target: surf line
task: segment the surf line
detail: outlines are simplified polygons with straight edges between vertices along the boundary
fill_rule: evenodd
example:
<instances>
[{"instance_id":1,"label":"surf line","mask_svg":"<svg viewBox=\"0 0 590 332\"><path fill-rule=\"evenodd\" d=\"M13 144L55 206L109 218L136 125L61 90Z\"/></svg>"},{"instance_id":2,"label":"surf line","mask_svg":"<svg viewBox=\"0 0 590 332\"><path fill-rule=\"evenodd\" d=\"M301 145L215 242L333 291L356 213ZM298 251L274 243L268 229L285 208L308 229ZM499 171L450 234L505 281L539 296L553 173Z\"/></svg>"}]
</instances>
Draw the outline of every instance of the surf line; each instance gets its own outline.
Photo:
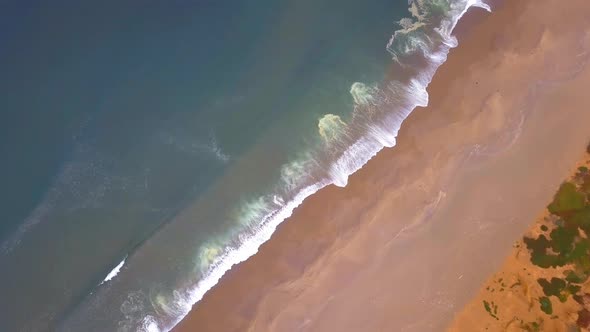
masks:
<instances>
[{"instance_id":1,"label":"surf line","mask_svg":"<svg viewBox=\"0 0 590 332\"><path fill-rule=\"evenodd\" d=\"M101 285L111 280L118 275L118 274L125 263L126 259L127 259L128 255L125 255L125 256L119 264L109 273L107 275L105 278L99 285Z\"/></svg>"}]
</instances>

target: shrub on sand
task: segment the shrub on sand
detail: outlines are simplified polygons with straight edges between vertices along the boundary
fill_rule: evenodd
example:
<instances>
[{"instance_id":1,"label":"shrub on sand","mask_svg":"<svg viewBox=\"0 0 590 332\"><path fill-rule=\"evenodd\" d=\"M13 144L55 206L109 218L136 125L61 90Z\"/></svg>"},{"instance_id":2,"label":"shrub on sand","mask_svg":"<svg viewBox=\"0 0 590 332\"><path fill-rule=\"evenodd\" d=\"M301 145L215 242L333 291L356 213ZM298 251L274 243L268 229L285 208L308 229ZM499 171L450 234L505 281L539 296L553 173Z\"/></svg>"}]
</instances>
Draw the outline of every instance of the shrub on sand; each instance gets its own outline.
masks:
<instances>
[{"instance_id":1,"label":"shrub on sand","mask_svg":"<svg viewBox=\"0 0 590 332\"><path fill-rule=\"evenodd\" d=\"M541 297L539 300L541 310L548 315L550 315L553 313L552 304L549 298L547 297Z\"/></svg>"},{"instance_id":2,"label":"shrub on sand","mask_svg":"<svg viewBox=\"0 0 590 332\"><path fill-rule=\"evenodd\" d=\"M561 186L555 196L553 201L548 207L549 212L562 217L568 215L577 210L583 209L585 205L585 199L584 195L578 192L576 187L574 183L568 182L564 182Z\"/></svg>"}]
</instances>

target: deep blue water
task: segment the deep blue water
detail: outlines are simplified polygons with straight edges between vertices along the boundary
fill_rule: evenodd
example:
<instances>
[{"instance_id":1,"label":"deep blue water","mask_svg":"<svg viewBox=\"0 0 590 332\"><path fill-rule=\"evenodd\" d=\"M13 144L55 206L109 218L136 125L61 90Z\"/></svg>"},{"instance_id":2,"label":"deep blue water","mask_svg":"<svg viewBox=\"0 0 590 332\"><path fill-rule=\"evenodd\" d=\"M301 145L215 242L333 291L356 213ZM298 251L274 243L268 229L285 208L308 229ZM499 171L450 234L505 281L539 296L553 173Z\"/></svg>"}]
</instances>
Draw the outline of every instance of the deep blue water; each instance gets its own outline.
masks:
<instances>
[{"instance_id":1,"label":"deep blue water","mask_svg":"<svg viewBox=\"0 0 590 332\"><path fill-rule=\"evenodd\" d=\"M393 145L396 127L388 134L369 126L387 111L416 106L409 101L414 88L403 87L379 92L392 57L385 48L401 17L408 15L406 0L373 0L145 1L138 3L115 1L83 2L82 1L4 1L0 6L0 173L2 177L0 220L0 295L0 330L5 331L134 331L146 326L165 328L185 313L196 297L189 292L231 248L238 248L246 238L259 232L265 216L277 216L304 190L307 194L328 183L344 184L341 176L348 176L384 145ZM412 49L423 36L412 31L412 37L393 48ZM98 286L125 257L119 276ZM369 131L376 137L369 150L360 138Z\"/></svg>"}]
</instances>

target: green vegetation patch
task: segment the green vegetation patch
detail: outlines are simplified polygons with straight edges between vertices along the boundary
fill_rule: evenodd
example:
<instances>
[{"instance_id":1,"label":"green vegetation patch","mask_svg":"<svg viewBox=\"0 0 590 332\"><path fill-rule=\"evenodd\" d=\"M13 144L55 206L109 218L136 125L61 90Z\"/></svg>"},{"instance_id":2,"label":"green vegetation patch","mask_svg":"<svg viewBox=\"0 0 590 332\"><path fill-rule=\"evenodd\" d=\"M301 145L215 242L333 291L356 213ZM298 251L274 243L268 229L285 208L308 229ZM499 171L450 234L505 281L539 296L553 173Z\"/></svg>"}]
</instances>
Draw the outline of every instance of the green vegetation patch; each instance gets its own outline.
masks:
<instances>
[{"instance_id":1,"label":"green vegetation patch","mask_svg":"<svg viewBox=\"0 0 590 332\"><path fill-rule=\"evenodd\" d=\"M575 244L574 250L572 252L568 257L568 261L573 263L578 269L582 271L586 274L590 274L590 257L589 253L590 249L590 243L587 239L583 239Z\"/></svg>"},{"instance_id":2,"label":"green vegetation patch","mask_svg":"<svg viewBox=\"0 0 590 332\"><path fill-rule=\"evenodd\" d=\"M566 224L570 227L579 227L589 234L590 228L590 206L587 206L582 209L577 211L567 218L566 219Z\"/></svg>"},{"instance_id":3,"label":"green vegetation patch","mask_svg":"<svg viewBox=\"0 0 590 332\"><path fill-rule=\"evenodd\" d=\"M575 294L580 290L580 286L575 285L566 281L562 279L553 277L550 281L542 278L538 279L537 281L542 288L544 293L547 297L554 296L558 298L561 302L565 302L569 296Z\"/></svg>"},{"instance_id":4,"label":"green vegetation patch","mask_svg":"<svg viewBox=\"0 0 590 332\"><path fill-rule=\"evenodd\" d=\"M560 216L567 216L576 211L584 208L585 204L585 197L582 193L578 192L576 187L574 183L568 182L564 182L560 187L551 204L549 204L548 209L550 213Z\"/></svg>"},{"instance_id":5,"label":"green vegetation patch","mask_svg":"<svg viewBox=\"0 0 590 332\"><path fill-rule=\"evenodd\" d=\"M547 297L541 297L539 300L541 310L548 315L551 315L553 312L552 304L549 298Z\"/></svg>"},{"instance_id":6,"label":"green vegetation patch","mask_svg":"<svg viewBox=\"0 0 590 332\"><path fill-rule=\"evenodd\" d=\"M576 265L577 269L583 271L585 275L590 275L590 240L585 237L581 236L580 229L584 230L585 234L590 234L590 203L586 202L586 197L573 182L564 182L559 189L548 209L551 213L560 218L554 221L556 226L548 235L542 234L535 239L526 237L522 239L531 253L531 263L543 268L558 267L571 263ZM544 225L540 228L545 232L550 228Z\"/></svg>"},{"instance_id":7,"label":"green vegetation patch","mask_svg":"<svg viewBox=\"0 0 590 332\"><path fill-rule=\"evenodd\" d=\"M544 235L540 235L537 239L525 237L523 240L527 247L531 253L531 262L535 265L544 268L563 266L570 263L575 265L583 271L587 271L590 275L590 241L581 237L578 228L559 226L550 233L550 240ZM550 253L546 250L550 248L556 254Z\"/></svg>"},{"instance_id":8,"label":"green vegetation patch","mask_svg":"<svg viewBox=\"0 0 590 332\"><path fill-rule=\"evenodd\" d=\"M498 316L497 315L498 306L492 301L491 303L487 301L484 300L483 302L484 308L489 314L489 315L497 320L499 320Z\"/></svg>"},{"instance_id":9,"label":"green vegetation patch","mask_svg":"<svg viewBox=\"0 0 590 332\"><path fill-rule=\"evenodd\" d=\"M567 281L571 283L577 283L579 284L584 282L588 279L588 275L582 272L578 273L572 270L568 270L564 272Z\"/></svg>"},{"instance_id":10,"label":"green vegetation patch","mask_svg":"<svg viewBox=\"0 0 590 332\"><path fill-rule=\"evenodd\" d=\"M542 278L537 280L539 284L543 289L544 294L549 297L550 296L554 296L559 297L560 295L566 287L567 284L565 280L560 279L555 277L550 280L552 281L546 281L548 280Z\"/></svg>"},{"instance_id":11,"label":"green vegetation patch","mask_svg":"<svg viewBox=\"0 0 590 332\"><path fill-rule=\"evenodd\" d=\"M541 325L537 322L531 322L524 324L525 323L521 323L521 328L526 331L529 332L540 332L541 330Z\"/></svg>"},{"instance_id":12,"label":"green vegetation patch","mask_svg":"<svg viewBox=\"0 0 590 332\"><path fill-rule=\"evenodd\" d=\"M546 253L546 249L548 249L551 245L551 244L548 239L544 235L540 235L537 239L525 237L524 236L523 241L527 247L527 248L533 252L533 254L540 253Z\"/></svg>"},{"instance_id":13,"label":"green vegetation patch","mask_svg":"<svg viewBox=\"0 0 590 332\"><path fill-rule=\"evenodd\" d=\"M582 192L583 192L590 195L590 174L587 174L583 177L581 187Z\"/></svg>"},{"instance_id":14,"label":"green vegetation patch","mask_svg":"<svg viewBox=\"0 0 590 332\"><path fill-rule=\"evenodd\" d=\"M547 249L552 247L552 243L543 235L540 235L538 238L534 239L535 238L524 237L523 241L531 252L531 261L533 264L543 268L556 267L565 265L565 261L560 256L547 253Z\"/></svg>"},{"instance_id":15,"label":"green vegetation patch","mask_svg":"<svg viewBox=\"0 0 590 332\"><path fill-rule=\"evenodd\" d=\"M565 256L572 252L574 245L574 240L579 233L577 229L567 227L560 226L553 230L550 234L551 242L550 244L553 251L560 254L560 256Z\"/></svg>"},{"instance_id":16,"label":"green vegetation patch","mask_svg":"<svg viewBox=\"0 0 590 332\"><path fill-rule=\"evenodd\" d=\"M542 289L545 296L539 298L540 309L553 319L558 319L553 313L551 297L555 296L561 302L566 302L571 295L573 299L584 306L590 301L590 294L581 294L581 285L589 280L590 276L590 169L585 166L581 166L571 182L563 182L552 201L547 207L552 216L544 219L552 225L541 225L540 229L544 233L535 238L524 237L523 241L531 255L530 260L532 264L544 268L558 267L567 265L569 269L563 272L563 278L554 277L550 279L540 278L536 280ZM577 326L583 328L590 327L590 310L584 309L578 313ZM538 329L540 325L526 324L521 320L521 327L528 331L533 331ZM488 303L487 307L493 312L493 307ZM587 149L590 154L590 144Z\"/></svg>"}]
</instances>

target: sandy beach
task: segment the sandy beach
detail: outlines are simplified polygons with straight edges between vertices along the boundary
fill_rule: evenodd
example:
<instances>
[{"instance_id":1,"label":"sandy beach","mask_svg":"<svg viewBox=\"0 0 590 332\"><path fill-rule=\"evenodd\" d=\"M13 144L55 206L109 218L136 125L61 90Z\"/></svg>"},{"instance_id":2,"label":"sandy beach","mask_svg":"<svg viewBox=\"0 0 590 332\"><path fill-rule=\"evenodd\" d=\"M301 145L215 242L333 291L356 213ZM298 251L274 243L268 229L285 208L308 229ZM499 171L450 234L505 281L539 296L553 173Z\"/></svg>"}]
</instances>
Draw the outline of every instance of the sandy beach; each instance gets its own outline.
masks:
<instances>
[{"instance_id":1,"label":"sandy beach","mask_svg":"<svg viewBox=\"0 0 590 332\"><path fill-rule=\"evenodd\" d=\"M502 263L512 247L548 203L563 180L582 157L590 136L590 95L587 91L590 81L590 3L584 0L573 0L565 4L556 0L513 0L494 3L492 15L474 8L459 25L460 46L452 51L428 88L430 99L428 107L416 109L403 125L394 148L384 150L350 178L346 188L330 186L308 198L262 247L256 255L236 266L200 301L173 331L443 331L455 316L477 293L481 285Z\"/></svg>"},{"instance_id":2,"label":"sandy beach","mask_svg":"<svg viewBox=\"0 0 590 332\"><path fill-rule=\"evenodd\" d=\"M587 315L589 304L587 296L590 292L590 285L578 263L568 263L563 266L540 266L529 247L530 239L543 237L552 241L560 239L556 230L564 219L551 213L547 208L540 215L524 235L514 243L512 251L499 270L489 277L474 297L455 317L448 331L560 331L587 331L589 326ZM578 185L581 193L585 189L590 178L588 171L590 164L590 144L586 154L571 172L571 176L563 180ZM549 281L558 287L561 282L555 279L567 281L567 290L561 290L558 295L553 294L547 284L542 288L543 279ZM584 242L581 238L574 237L572 243ZM580 274L580 278L572 277L571 272ZM548 307L541 306L542 301L548 301Z\"/></svg>"}]
</instances>

